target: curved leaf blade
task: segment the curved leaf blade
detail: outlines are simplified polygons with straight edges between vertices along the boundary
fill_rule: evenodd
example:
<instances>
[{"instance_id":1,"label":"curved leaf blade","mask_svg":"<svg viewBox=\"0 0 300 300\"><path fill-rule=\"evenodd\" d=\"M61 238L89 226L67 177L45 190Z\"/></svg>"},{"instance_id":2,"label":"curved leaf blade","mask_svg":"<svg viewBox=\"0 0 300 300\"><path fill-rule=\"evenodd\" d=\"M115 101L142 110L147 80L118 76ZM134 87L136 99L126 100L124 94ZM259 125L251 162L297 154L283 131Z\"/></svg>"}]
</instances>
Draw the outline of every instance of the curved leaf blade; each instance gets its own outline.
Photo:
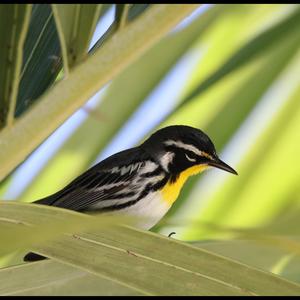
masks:
<instances>
[{"instance_id":1,"label":"curved leaf blade","mask_svg":"<svg viewBox=\"0 0 300 300\"><path fill-rule=\"evenodd\" d=\"M32 247L34 251L118 283L145 294L174 295L186 294L193 295L199 294L204 295L278 295L283 294L292 295L300 292L300 287L297 285L267 273L197 248L182 242L152 233L143 231L125 226L107 226L92 232L92 228L100 224L104 224L100 217L94 218L72 211L51 207L20 203L7 203L3 202L0 209L1 231L1 242L5 236L15 237L4 242L5 247ZM73 233L77 235L62 235L62 233ZM39 227L26 226L25 223L35 225ZM90 230L85 234L79 234L84 230ZM178 282L178 285L174 286L174 282ZM8 225L3 229L3 224ZM27 227L27 233L23 229ZM39 247L36 243L42 243ZM159 280L156 279L159 273Z\"/></svg>"},{"instance_id":2,"label":"curved leaf blade","mask_svg":"<svg viewBox=\"0 0 300 300\"><path fill-rule=\"evenodd\" d=\"M38 262L0 269L0 279L1 283L0 290L0 295L10 296L14 295L27 296L31 295L56 296L72 295L76 296L85 295L93 296L102 295L138 295L139 293L123 286L83 271L52 260Z\"/></svg>"}]
</instances>

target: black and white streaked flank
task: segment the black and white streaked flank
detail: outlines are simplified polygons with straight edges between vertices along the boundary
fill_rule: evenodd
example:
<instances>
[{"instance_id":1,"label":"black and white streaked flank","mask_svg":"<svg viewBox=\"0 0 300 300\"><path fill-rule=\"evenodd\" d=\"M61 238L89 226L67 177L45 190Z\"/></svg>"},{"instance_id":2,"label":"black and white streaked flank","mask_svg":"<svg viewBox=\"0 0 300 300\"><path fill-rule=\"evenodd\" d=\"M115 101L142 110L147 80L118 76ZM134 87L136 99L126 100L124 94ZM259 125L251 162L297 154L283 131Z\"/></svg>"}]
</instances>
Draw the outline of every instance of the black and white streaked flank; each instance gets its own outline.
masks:
<instances>
[{"instance_id":1,"label":"black and white streaked flank","mask_svg":"<svg viewBox=\"0 0 300 300\"><path fill-rule=\"evenodd\" d=\"M55 194L35 202L36 203L56 206L83 212L84 211L108 211L119 210L131 206L147 195L149 192L159 190L166 182L168 177L165 171L149 156L144 153L138 147L127 150L118 153L101 162L93 167L73 181L62 190Z\"/></svg>"},{"instance_id":2,"label":"black and white streaked flank","mask_svg":"<svg viewBox=\"0 0 300 300\"><path fill-rule=\"evenodd\" d=\"M214 166L235 174L237 173L218 158L213 144L207 135L198 129L187 126L175 125L158 130L139 146L112 155L94 166L75 179L64 188L56 193L34 202L40 204L60 207L81 212L114 212L130 214L145 218L143 222L139 222L136 226L145 229L149 229L159 222L170 208L173 202L166 201L162 191L165 186L173 184L184 170L200 165ZM27 261L43 259L38 255L30 253L23 258Z\"/></svg>"}]
</instances>

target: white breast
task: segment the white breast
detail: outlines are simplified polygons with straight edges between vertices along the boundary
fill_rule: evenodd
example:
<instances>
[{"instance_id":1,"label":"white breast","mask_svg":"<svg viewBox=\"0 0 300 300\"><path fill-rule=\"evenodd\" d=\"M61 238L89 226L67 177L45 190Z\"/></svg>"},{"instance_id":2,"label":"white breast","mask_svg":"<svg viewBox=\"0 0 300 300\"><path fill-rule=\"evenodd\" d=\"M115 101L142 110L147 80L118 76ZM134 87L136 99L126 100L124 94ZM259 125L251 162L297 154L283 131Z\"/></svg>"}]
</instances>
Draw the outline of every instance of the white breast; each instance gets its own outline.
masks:
<instances>
[{"instance_id":1,"label":"white breast","mask_svg":"<svg viewBox=\"0 0 300 300\"><path fill-rule=\"evenodd\" d=\"M139 201L135 204L129 207L123 209L119 212L122 213L129 214L141 218L133 225L139 228L147 230L151 228L160 221L170 208L172 206L162 199L160 192L154 192L149 194L144 198Z\"/></svg>"}]
</instances>

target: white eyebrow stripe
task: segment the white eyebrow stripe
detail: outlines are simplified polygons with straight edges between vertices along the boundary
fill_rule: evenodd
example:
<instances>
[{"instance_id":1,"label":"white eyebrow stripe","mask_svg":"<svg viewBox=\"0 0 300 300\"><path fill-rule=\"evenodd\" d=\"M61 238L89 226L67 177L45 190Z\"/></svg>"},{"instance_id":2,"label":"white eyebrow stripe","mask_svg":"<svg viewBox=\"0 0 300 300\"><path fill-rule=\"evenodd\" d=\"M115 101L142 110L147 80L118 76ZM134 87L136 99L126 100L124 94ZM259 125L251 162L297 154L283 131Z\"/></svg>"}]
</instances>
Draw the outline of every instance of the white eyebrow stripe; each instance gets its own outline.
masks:
<instances>
[{"instance_id":1,"label":"white eyebrow stripe","mask_svg":"<svg viewBox=\"0 0 300 300\"><path fill-rule=\"evenodd\" d=\"M191 151L200 156L202 156L202 151L201 151L192 145L183 143L180 141L167 140L165 143L167 145L174 145L180 148L181 148Z\"/></svg>"},{"instance_id":2,"label":"white eyebrow stripe","mask_svg":"<svg viewBox=\"0 0 300 300\"><path fill-rule=\"evenodd\" d=\"M197 155L199 156L203 156L207 157L211 159L213 159L210 155L205 152L201 151L194 146L190 144L185 144L180 141L168 140L164 143L167 145L174 145L180 148L182 148L191 151Z\"/></svg>"}]
</instances>

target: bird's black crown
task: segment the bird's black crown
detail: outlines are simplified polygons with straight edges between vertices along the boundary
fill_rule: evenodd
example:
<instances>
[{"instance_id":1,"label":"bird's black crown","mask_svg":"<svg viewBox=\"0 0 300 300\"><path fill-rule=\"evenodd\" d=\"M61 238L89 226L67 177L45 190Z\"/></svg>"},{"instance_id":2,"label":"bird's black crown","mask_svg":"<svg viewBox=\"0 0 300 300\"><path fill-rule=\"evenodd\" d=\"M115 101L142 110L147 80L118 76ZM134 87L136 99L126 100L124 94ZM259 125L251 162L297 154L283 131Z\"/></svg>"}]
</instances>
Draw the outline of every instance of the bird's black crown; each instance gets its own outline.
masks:
<instances>
[{"instance_id":1,"label":"bird's black crown","mask_svg":"<svg viewBox=\"0 0 300 300\"><path fill-rule=\"evenodd\" d=\"M153 134L141 145L145 148L149 148L153 151L154 150L160 151L163 146L165 141L170 140L175 140L180 141L186 144L190 144L196 147L196 148L209 154L212 156L216 156L216 151L214 145L208 136L204 132L199 129L184 125L173 125L161 129L157 131Z\"/></svg>"}]
</instances>

